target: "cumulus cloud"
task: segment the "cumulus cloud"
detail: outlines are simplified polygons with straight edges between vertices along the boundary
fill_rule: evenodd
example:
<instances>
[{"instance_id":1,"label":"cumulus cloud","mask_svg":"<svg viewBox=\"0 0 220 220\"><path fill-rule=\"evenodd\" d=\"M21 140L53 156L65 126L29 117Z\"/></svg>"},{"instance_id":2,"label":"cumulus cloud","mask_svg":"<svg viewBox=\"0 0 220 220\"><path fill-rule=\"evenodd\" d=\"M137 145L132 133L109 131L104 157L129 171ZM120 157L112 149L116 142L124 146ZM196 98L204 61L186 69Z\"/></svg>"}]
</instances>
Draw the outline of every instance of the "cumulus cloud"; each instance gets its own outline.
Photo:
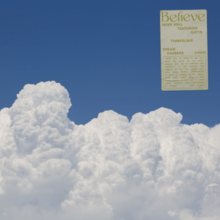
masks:
<instances>
[{"instance_id":1,"label":"cumulus cloud","mask_svg":"<svg viewBox=\"0 0 220 220\"><path fill-rule=\"evenodd\" d=\"M182 115L166 108L161 108L146 114L140 113L135 114L130 121L126 117L111 110L103 112L85 125L77 125L68 119L67 114L71 104L67 90L57 82L42 82L35 85L25 85L18 95L11 108L5 108L0 111L0 219L5 220L47 219L64 220L74 219L85 220L89 219L104 220L143 220L147 219L182 220L220 220L220 125L210 128L202 124L186 125L181 123Z\"/></svg>"}]
</instances>

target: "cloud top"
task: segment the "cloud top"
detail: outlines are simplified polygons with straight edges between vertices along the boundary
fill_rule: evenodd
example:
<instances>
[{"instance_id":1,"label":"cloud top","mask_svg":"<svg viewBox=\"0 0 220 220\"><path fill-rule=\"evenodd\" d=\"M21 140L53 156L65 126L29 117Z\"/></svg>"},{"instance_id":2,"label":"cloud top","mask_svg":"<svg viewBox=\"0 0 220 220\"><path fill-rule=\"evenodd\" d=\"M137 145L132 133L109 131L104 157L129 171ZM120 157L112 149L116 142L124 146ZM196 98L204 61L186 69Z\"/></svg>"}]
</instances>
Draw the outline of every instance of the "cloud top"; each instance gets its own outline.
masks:
<instances>
[{"instance_id":1,"label":"cloud top","mask_svg":"<svg viewBox=\"0 0 220 220\"><path fill-rule=\"evenodd\" d=\"M215 220L220 219L220 165L220 125L210 128L202 124L186 125L181 123L182 115L166 108L161 108L146 114L136 113L130 121L126 117L111 110L103 112L85 125L76 125L68 119L67 114L71 105L68 91L58 83L53 82L41 82L35 85L25 85L18 95L11 108L5 108L0 111L0 219L6 220L19 219L47 219L52 218L56 220L65 219L73 219L142 220L146 219L185 220Z\"/></svg>"}]
</instances>

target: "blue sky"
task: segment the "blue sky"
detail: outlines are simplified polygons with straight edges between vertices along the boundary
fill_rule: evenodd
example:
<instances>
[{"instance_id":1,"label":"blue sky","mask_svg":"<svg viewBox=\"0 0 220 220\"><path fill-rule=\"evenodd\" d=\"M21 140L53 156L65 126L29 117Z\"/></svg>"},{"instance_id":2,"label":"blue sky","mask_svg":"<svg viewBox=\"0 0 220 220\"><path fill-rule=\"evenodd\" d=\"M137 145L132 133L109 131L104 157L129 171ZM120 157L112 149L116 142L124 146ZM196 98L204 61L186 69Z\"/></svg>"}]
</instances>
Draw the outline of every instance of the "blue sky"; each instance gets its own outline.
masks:
<instances>
[{"instance_id":1,"label":"blue sky","mask_svg":"<svg viewBox=\"0 0 220 220\"><path fill-rule=\"evenodd\" d=\"M218 27L219 21L219 12L215 1L200 1L196 0L174 1L157 0L151 1L109 0L101 1L93 0L69 1L46 0L28 1L23 0L17 1L0 1L0 71L1 75L0 86L0 109L11 106L15 100L16 96L25 84L36 84L42 81L49 81L53 80L62 84L69 92L72 104L68 117L77 124L85 124L101 112L111 109L129 118L137 112L147 113L161 107L168 108L183 115L183 123L189 124L202 123L210 127L220 123L219 111L220 77L218 69L220 48L219 39L220 32ZM160 46L160 29L159 14L160 10L178 10L181 9L207 9L208 17L208 50L209 72L209 90L203 91L189 91L167 92L161 91Z\"/></svg>"}]
</instances>

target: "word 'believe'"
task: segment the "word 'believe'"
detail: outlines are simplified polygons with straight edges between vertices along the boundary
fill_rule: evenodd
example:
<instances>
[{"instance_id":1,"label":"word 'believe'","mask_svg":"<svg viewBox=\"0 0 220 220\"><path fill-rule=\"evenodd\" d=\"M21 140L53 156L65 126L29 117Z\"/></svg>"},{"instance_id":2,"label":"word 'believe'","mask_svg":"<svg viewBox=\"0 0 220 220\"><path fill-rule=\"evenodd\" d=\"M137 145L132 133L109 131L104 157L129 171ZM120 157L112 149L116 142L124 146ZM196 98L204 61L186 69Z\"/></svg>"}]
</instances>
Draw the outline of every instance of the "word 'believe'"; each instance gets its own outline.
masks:
<instances>
[{"instance_id":1,"label":"word 'believe'","mask_svg":"<svg viewBox=\"0 0 220 220\"><path fill-rule=\"evenodd\" d=\"M204 21L206 15L202 13L200 14L182 14L182 11L181 11L177 14L172 14L169 16L168 17L168 12L162 12L162 22L166 22L171 21L171 22L184 21L188 22L192 20L193 21L199 20L200 21Z\"/></svg>"}]
</instances>

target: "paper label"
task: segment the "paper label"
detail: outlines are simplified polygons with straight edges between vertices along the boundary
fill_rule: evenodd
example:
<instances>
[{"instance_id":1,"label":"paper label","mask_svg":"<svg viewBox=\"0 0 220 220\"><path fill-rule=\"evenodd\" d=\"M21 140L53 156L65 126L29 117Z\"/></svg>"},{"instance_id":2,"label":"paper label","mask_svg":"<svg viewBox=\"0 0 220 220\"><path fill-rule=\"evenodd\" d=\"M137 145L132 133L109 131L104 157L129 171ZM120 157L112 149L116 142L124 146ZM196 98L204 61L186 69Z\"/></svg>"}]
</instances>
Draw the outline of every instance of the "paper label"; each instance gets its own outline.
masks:
<instances>
[{"instance_id":1,"label":"paper label","mask_svg":"<svg viewBox=\"0 0 220 220\"><path fill-rule=\"evenodd\" d=\"M160 25L161 47L161 67L162 89L163 91L184 90L208 90L208 61L207 38L207 10L168 10L166 11L160 11Z\"/></svg>"}]
</instances>

